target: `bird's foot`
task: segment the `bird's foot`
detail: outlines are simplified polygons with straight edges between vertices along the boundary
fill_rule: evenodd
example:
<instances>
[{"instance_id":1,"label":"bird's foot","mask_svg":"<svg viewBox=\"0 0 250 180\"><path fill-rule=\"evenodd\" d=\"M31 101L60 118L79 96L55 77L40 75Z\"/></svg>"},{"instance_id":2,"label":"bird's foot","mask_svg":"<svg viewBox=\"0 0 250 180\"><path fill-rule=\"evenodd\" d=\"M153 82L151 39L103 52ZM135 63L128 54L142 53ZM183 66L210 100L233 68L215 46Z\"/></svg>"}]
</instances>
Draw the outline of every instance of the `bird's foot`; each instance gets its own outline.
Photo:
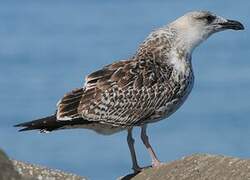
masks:
<instances>
[{"instance_id":1,"label":"bird's foot","mask_svg":"<svg viewBox=\"0 0 250 180\"><path fill-rule=\"evenodd\" d=\"M153 168L158 168L162 166L163 165L165 164L159 161L155 161L151 163L153 164L151 166L147 166L143 167L137 166L132 167L132 168L134 172L135 173L139 173L144 170L152 167Z\"/></svg>"},{"instance_id":2,"label":"bird's foot","mask_svg":"<svg viewBox=\"0 0 250 180\"><path fill-rule=\"evenodd\" d=\"M152 164L152 168L158 168L162 166L163 165L165 164L159 161L153 161Z\"/></svg>"},{"instance_id":3,"label":"bird's foot","mask_svg":"<svg viewBox=\"0 0 250 180\"><path fill-rule=\"evenodd\" d=\"M134 173L138 173L142 171L144 169L138 166L134 166L136 167L132 167L132 168L134 172Z\"/></svg>"},{"instance_id":4,"label":"bird's foot","mask_svg":"<svg viewBox=\"0 0 250 180\"><path fill-rule=\"evenodd\" d=\"M132 168L134 171L134 173L139 173L146 169L153 167L151 166L139 167L139 166L135 168L134 167Z\"/></svg>"}]
</instances>

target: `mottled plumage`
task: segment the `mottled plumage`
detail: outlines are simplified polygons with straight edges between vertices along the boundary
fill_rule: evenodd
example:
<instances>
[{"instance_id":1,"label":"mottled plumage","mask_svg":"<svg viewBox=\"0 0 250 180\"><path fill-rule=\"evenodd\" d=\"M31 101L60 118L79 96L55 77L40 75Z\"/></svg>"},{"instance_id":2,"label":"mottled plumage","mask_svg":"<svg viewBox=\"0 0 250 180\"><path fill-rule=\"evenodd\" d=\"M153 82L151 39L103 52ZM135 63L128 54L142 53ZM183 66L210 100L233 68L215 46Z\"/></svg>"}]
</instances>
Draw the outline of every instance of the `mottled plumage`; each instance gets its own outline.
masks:
<instances>
[{"instance_id":1,"label":"mottled plumage","mask_svg":"<svg viewBox=\"0 0 250 180\"><path fill-rule=\"evenodd\" d=\"M177 106L182 103L183 99L189 92L187 89L191 89L193 82L193 76L191 68L190 55L185 53L183 49L177 49L178 59L182 59L185 69L183 72L179 72L171 61L171 54L168 54L172 48L171 43L176 37L175 32L166 28L161 30L157 30L151 34L141 46L135 56L128 60L116 62L110 65L106 66L102 69L91 74L86 79L86 84L84 88L75 90L70 93L66 94L58 104L57 119L62 120L67 120L81 117L86 120L114 126L118 126L122 129L128 127L138 125L138 126L164 118L177 109Z\"/></svg>"},{"instance_id":2,"label":"mottled plumage","mask_svg":"<svg viewBox=\"0 0 250 180\"><path fill-rule=\"evenodd\" d=\"M194 48L207 38L213 33L227 29L233 29L238 30L243 29L243 25L236 21L228 20L206 11L197 11L186 14L168 25L153 31L140 46L134 56L128 59L115 62L87 76L85 85L66 94L58 103L55 115L38 120L17 125L25 128L21 130L39 129L42 131L50 131L60 129L81 127L94 130L102 134L111 134L123 130L128 130L128 142L132 158L134 170L139 170L133 145L132 130L133 126L142 126L142 132L141 136L152 157L152 165L157 167L160 163L148 141L146 134L146 125L168 117L182 105L193 87L194 78L191 61L191 56Z\"/></svg>"}]
</instances>

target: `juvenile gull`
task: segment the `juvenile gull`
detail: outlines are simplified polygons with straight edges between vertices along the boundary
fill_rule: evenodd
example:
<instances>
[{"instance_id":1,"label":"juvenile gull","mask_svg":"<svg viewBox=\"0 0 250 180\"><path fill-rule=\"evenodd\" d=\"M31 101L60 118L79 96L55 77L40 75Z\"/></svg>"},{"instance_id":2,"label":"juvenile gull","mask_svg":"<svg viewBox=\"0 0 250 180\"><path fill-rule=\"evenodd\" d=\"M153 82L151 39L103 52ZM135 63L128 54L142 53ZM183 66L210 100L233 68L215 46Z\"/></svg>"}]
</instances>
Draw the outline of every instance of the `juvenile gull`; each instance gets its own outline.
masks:
<instances>
[{"instance_id":1,"label":"juvenile gull","mask_svg":"<svg viewBox=\"0 0 250 180\"><path fill-rule=\"evenodd\" d=\"M214 33L228 29L241 30L245 29L240 22L232 20L228 20L207 11L196 11L188 13L169 24L152 32L140 46L134 56L129 59L115 62L87 76L85 85L68 93L58 102L56 113L51 116L29 122L22 123L15 126L25 127L19 131L33 130L37 129L44 132L70 128L81 128L92 129L98 133L108 135L124 130L128 131L127 140L131 155L133 164L132 168L135 172L141 170L137 162L132 134L133 127L137 126L141 126L141 139L148 150L152 160L152 167L156 167L161 164L153 150L149 142L146 131L147 124L159 121L168 117L178 109L186 99L192 89L194 81L194 77L192 69L191 56L194 49L196 47Z\"/></svg>"}]
</instances>

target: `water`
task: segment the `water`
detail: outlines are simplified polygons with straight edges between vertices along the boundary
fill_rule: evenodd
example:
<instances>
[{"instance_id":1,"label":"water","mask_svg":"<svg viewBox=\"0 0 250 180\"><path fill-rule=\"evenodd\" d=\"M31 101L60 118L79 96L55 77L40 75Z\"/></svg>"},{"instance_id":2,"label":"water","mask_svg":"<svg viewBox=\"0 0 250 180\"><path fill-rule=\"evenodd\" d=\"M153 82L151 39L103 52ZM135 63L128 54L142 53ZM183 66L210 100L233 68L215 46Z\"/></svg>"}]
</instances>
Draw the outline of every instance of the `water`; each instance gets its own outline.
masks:
<instances>
[{"instance_id":1,"label":"water","mask_svg":"<svg viewBox=\"0 0 250 180\"><path fill-rule=\"evenodd\" d=\"M94 1L88 2L80 1L23 1L13 0L11 1L0 1L0 107L1 111L0 134L0 145L12 158L28 162L34 163L75 173L94 179L112 179L129 173L131 165L129 152L126 142L126 133L124 132L110 136L101 136L87 130L76 130L60 131L49 134L40 134L35 132L19 133L12 125L21 122L48 115L54 112L56 103L64 93L82 85L87 74L115 60L124 59L132 55L138 45L152 29L163 25L190 10L201 9L211 10L223 16L241 21L246 25L246 30L239 32L229 31L215 35L197 49L193 55L193 64L196 77L195 87L184 106L167 121L162 121L149 127L149 132L152 143L162 161L171 161L193 153L204 153L221 154L245 158L250 158L250 123L249 119L250 107L250 79L249 16L250 2L241 0L221 2L201 1L190 1L186 3L179 1ZM139 132L135 130L136 146L140 164L149 165L150 159L138 136Z\"/></svg>"}]
</instances>

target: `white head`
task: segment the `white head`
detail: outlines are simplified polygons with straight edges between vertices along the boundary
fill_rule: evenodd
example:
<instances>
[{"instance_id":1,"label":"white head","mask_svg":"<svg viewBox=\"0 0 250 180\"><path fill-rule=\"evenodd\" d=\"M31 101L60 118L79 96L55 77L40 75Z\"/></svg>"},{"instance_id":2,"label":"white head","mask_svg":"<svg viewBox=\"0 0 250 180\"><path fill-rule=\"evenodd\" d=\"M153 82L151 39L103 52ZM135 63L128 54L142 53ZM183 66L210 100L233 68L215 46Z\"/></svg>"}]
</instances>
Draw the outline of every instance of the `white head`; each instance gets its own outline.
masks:
<instances>
[{"instance_id":1,"label":"white head","mask_svg":"<svg viewBox=\"0 0 250 180\"><path fill-rule=\"evenodd\" d=\"M189 51L192 52L195 47L199 45L202 41L206 40L209 36L216 32L222 31L228 29L238 30L242 30L245 28L244 27L240 22L232 20L229 20L222 17L218 16L213 13L206 11L194 11L188 13L174 21L168 26L175 29L178 35L178 40L177 38L178 43Z\"/></svg>"}]
</instances>

